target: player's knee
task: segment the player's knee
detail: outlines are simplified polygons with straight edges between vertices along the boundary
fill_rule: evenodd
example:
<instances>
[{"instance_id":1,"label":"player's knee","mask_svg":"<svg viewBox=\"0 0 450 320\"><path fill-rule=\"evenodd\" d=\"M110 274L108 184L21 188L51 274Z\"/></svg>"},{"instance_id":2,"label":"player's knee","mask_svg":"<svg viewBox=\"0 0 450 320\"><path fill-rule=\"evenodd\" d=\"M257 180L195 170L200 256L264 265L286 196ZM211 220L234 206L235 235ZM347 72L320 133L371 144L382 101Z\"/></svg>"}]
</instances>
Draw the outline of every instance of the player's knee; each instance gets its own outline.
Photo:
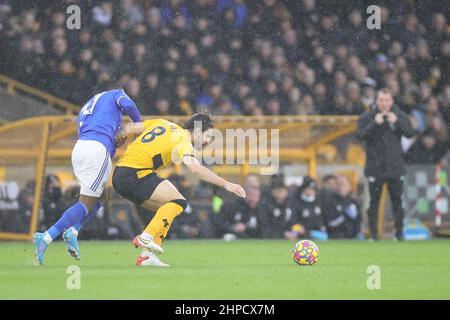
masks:
<instances>
[{"instance_id":1,"label":"player's knee","mask_svg":"<svg viewBox=\"0 0 450 320\"><path fill-rule=\"evenodd\" d=\"M170 202L174 203L180 206L181 208L182 206L183 211L187 208L187 204L188 204L186 200L187 199L175 199L170 201Z\"/></svg>"},{"instance_id":2,"label":"player's knee","mask_svg":"<svg viewBox=\"0 0 450 320\"><path fill-rule=\"evenodd\" d=\"M91 210L94 206L98 200L98 198L84 195L80 195L79 198L79 202L83 204L87 209L88 211L92 211Z\"/></svg>"}]
</instances>

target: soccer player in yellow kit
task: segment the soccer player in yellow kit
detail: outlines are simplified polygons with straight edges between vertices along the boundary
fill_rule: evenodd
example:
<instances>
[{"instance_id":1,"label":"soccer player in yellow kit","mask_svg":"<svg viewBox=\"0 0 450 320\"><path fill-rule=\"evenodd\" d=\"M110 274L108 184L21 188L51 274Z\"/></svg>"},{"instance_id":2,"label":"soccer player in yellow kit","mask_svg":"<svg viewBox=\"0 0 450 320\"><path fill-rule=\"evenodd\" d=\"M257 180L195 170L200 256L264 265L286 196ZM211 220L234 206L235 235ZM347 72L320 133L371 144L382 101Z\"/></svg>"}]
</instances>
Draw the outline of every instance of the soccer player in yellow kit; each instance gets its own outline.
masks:
<instances>
[{"instance_id":1,"label":"soccer player in yellow kit","mask_svg":"<svg viewBox=\"0 0 450 320\"><path fill-rule=\"evenodd\" d=\"M169 266L156 257L163 252L162 243L166 237L174 219L186 209L187 201L171 182L158 176L158 170L166 167L173 163L183 163L188 169L202 180L224 188L240 197L246 197L244 189L239 185L230 182L218 176L206 167L202 166L195 157L193 145L205 146L210 143L213 126L211 116L206 114L195 114L181 126L163 119L148 120L144 122L145 130L138 138L129 145L119 161L114 171L113 182L114 189L123 197L155 213L153 218L143 232L132 240L136 248L143 248L143 252L139 256L136 262L137 266Z\"/></svg>"}]
</instances>

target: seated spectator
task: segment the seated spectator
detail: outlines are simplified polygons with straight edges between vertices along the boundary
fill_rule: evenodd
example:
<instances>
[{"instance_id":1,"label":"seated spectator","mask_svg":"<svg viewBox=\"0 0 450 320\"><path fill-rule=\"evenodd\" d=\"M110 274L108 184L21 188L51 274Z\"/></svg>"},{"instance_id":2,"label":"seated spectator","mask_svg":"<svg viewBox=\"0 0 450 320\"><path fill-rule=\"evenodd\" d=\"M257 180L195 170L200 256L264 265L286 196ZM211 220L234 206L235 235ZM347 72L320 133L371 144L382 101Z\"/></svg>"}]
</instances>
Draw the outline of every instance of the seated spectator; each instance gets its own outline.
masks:
<instances>
[{"instance_id":1,"label":"seated spectator","mask_svg":"<svg viewBox=\"0 0 450 320\"><path fill-rule=\"evenodd\" d=\"M337 190L338 186L338 181L337 176L333 174L329 174L324 176L321 181L321 190L322 192L327 191L333 192Z\"/></svg>"},{"instance_id":2,"label":"seated spectator","mask_svg":"<svg viewBox=\"0 0 450 320\"><path fill-rule=\"evenodd\" d=\"M131 239L137 234L141 232L148 223L154 217L154 212L145 208L136 206L135 204L123 198L112 188L107 189L108 198L103 208L98 210L96 215L84 226L80 235L89 228L89 236L95 237L95 232L103 234L109 239Z\"/></svg>"},{"instance_id":3,"label":"seated spectator","mask_svg":"<svg viewBox=\"0 0 450 320\"><path fill-rule=\"evenodd\" d=\"M26 185L25 188L20 191L18 196L19 210L11 212L8 217L7 222L2 226L8 227L2 231L14 232L27 233L29 230L31 222L31 215L32 213L35 195L35 180L29 180ZM40 221L42 218L42 210L40 210L39 215Z\"/></svg>"},{"instance_id":4,"label":"seated spectator","mask_svg":"<svg viewBox=\"0 0 450 320\"><path fill-rule=\"evenodd\" d=\"M422 134L417 139L411 146L408 150L406 154L406 159L407 163L414 164L437 164L444 155L447 149L446 145L438 141L433 131L429 129Z\"/></svg>"},{"instance_id":5,"label":"seated spectator","mask_svg":"<svg viewBox=\"0 0 450 320\"><path fill-rule=\"evenodd\" d=\"M61 187L59 178L54 175L48 175L46 178L45 188L43 198L42 204L44 216L41 228L45 230L56 222L64 211Z\"/></svg>"},{"instance_id":6,"label":"seated spectator","mask_svg":"<svg viewBox=\"0 0 450 320\"><path fill-rule=\"evenodd\" d=\"M321 183L320 189L321 191L319 196L321 200L319 200L321 204L325 203L329 197L333 197L338 191L338 180L336 176L332 174L328 175L327 175L322 178Z\"/></svg>"},{"instance_id":7,"label":"seated spectator","mask_svg":"<svg viewBox=\"0 0 450 320\"><path fill-rule=\"evenodd\" d=\"M222 236L227 240L229 239L256 238L258 234L258 220L257 218L262 209L261 196L261 190L259 186L259 182L257 177L253 175L248 176L244 185L244 188L247 194L246 198L224 203L221 210L216 226L219 233Z\"/></svg>"},{"instance_id":8,"label":"seated spectator","mask_svg":"<svg viewBox=\"0 0 450 320\"><path fill-rule=\"evenodd\" d=\"M205 239L210 238L218 238L210 206L206 205L194 205L193 208L186 209L185 213L179 217L179 219L175 221L172 227L173 231L171 238L179 238L183 239L196 238L201 238Z\"/></svg>"},{"instance_id":9,"label":"seated spectator","mask_svg":"<svg viewBox=\"0 0 450 320\"><path fill-rule=\"evenodd\" d=\"M294 213L293 218L291 223L293 227L288 235L288 237L292 239L300 236L313 237L318 236L322 239L327 238L326 229L323 218L320 204L317 193L317 186L315 181L311 178L307 176L304 179L302 184L297 191L293 201L292 199Z\"/></svg>"},{"instance_id":10,"label":"seated spectator","mask_svg":"<svg viewBox=\"0 0 450 320\"><path fill-rule=\"evenodd\" d=\"M280 176L273 176L270 186L270 195L267 199L263 201L258 217L259 233L260 237L265 238L283 238L286 231L291 228L293 211L288 198L288 189L285 185L284 178L281 174Z\"/></svg>"},{"instance_id":11,"label":"seated spectator","mask_svg":"<svg viewBox=\"0 0 450 320\"><path fill-rule=\"evenodd\" d=\"M360 231L361 214L360 207L356 200L351 196L351 184L346 176L338 176L337 178L338 192L328 197L322 205L322 209L324 213L324 219L326 224L327 232L330 238L338 239L341 238L356 238Z\"/></svg>"}]
</instances>

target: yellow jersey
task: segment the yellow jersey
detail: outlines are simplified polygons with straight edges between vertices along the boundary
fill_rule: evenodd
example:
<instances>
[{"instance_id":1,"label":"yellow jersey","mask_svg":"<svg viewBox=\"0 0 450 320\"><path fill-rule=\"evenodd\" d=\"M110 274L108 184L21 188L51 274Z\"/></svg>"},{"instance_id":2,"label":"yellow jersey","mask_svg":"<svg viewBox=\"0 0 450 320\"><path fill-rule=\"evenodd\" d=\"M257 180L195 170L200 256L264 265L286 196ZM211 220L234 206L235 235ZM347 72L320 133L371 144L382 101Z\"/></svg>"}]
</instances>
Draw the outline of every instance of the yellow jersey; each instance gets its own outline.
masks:
<instances>
[{"instance_id":1,"label":"yellow jersey","mask_svg":"<svg viewBox=\"0 0 450 320\"><path fill-rule=\"evenodd\" d=\"M191 142L191 138L189 132L178 125L163 119L144 120L145 131L129 145L117 164L119 166L145 170L145 172L139 172L137 177L141 178L149 173L166 167L173 163L180 163L183 156L190 155L195 156L194 149Z\"/></svg>"}]
</instances>

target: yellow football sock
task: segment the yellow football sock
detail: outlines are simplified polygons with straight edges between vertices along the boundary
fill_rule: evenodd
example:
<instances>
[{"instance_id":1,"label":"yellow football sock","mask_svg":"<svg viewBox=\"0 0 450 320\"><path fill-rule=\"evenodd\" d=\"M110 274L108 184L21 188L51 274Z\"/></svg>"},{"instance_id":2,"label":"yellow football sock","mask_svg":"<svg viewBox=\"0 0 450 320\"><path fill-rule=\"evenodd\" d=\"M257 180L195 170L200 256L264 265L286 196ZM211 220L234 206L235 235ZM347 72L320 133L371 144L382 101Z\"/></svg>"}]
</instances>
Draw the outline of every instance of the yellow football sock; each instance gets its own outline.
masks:
<instances>
[{"instance_id":1,"label":"yellow football sock","mask_svg":"<svg viewBox=\"0 0 450 320\"><path fill-rule=\"evenodd\" d=\"M173 202L168 202L162 206L158 209L155 215L148 225L145 230L148 234L152 235L154 239L153 241L160 246L166 237L174 219L183 212L184 208L180 204Z\"/></svg>"}]
</instances>

